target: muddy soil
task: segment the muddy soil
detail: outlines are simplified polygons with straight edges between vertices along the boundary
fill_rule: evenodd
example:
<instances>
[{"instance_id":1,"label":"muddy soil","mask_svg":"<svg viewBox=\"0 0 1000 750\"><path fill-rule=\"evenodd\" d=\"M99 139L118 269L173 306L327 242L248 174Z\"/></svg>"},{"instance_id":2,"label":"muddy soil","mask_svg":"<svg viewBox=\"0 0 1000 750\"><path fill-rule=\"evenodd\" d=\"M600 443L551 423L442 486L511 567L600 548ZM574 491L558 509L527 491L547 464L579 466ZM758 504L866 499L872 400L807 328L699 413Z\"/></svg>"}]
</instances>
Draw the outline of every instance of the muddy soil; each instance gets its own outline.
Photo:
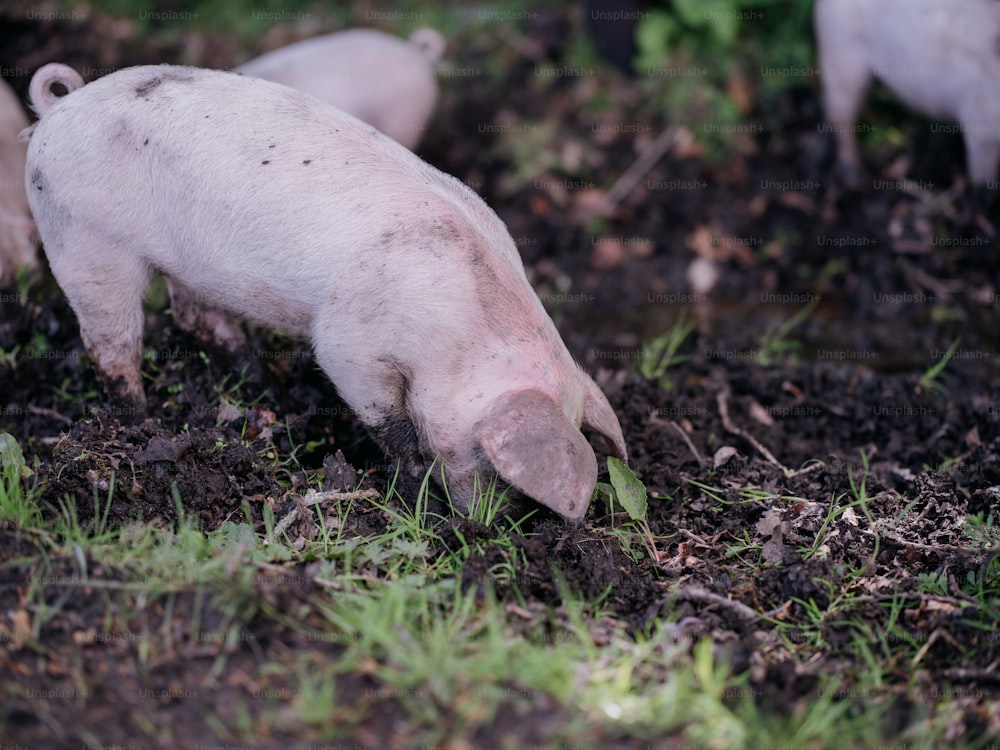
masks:
<instances>
[{"instance_id":1,"label":"muddy soil","mask_svg":"<svg viewBox=\"0 0 1000 750\"><path fill-rule=\"evenodd\" d=\"M1000 480L1000 368L996 340L1000 255L983 227L963 222L961 143L929 143L925 121L885 101L874 111L902 128L902 143L865 151L870 176L891 186L850 195L837 187L816 164L819 111L816 81L776 91L755 89L750 120L768 125L720 160L682 138L609 213L594 207L669 123L649 106L640 84L599 65L592 75L549 80L534 74L537 64L565 62L563 40L580 22L568 12L546 12L513 35L476 35L448 52L459 74L442 76L442 101L419 154L474 187L509 225L538 291L573 353L600 382L622 422L633 468L650 491L649 525L660 546L637 561L597 531L611 522L604 502L595 502L584 528L571 530L543 511L518 539L528 565L512 580L491 581L491 551L469 559L461 583L540 605L559 604L556 575L586 598L607 594L606 609L637 632L666 617L726 645L735 671L746 671L761 704L784 712L812 694L819 673L848 675L858 667L836 648L852 636L832 622L823 625L828 648L813 661L782 646L774 627L737 605L799 621L805 601L828 605L829 581L864 569L872 597L871 624L884 623L886 600L903 599L906 634L925 645L918 684L930 691L946 682L974 697L959 706L968 737L986 736L1000 646L959 585L990 561L971 551L963 529L970 513L995 514ZM71 311L47 272L27 289L0 289L0 428L20 440L47 508L69 500L85 524L114 487L107 523L176 523L177 502L207 530L261 512L326 465L329 477L363 475L365 486L384 489L394 469L344 407L302 343L249 328L253 362L230 362L176 329L159 290L147 309L145 377L153 419L124 427L106 407ZM63 715L48 716L45 701L5 697L5 731L11 740L30 747L72 746L54 726L82 727L105 744L126 744L150 723L172 725L174 746L193 746L206 735L205 706L226 724L231 695L245 700L255 658L292 658L298 649L335 659L336 644L303 643L299 632L253 616L211 692L186 701L169 687L202 685L214 661L208 650L164 654L151 668L129 643L78 644L105 609L76 587L43 632L43 653L9 650L0 657L0 670L40 694L66 689L74 674L102 675L103 690L60 703ZM33 69L51 60L97 69L149 62L183 62L226 67L250 55L228 36L161 39L95 13L76 19L29 20L22 11L3 20L0 65L22 96ZM0 612L14 612L32 568L15 564L34 543L0 528ZM694 326L677 353L684 359L654 380L636 373L641 345L682 320ZM542 741L561 714L540 706L476 740L492 747L511 732L526 743ZM365 747L390 747L389 722L359 723L351 738ZM532 122L550 128L547 144L524 153L529 138L488 126ZM303 590L263 587L249 606L292 608ZM763 545L764 566L752 578L730 560L747 541ZM847 505L864 475L870 520L846 511L827 522L831 504ZM121 619L131 629L160 626L166 613L122 608ZM362 535L385 527L384 513L360 506L351 522ZM449 527L488 541L492 531L453 517L439 529L447 543ZM887 714L888 730L916 719L902 698ZM954 357L932 382L920 377L957 341ZM928 574L939 574L946 590L931 602L922 587ZM181 624L196 605L182 596L170 616ZM360 677L343 685L347 701L372 685ZM73 566L63 559L48 575L73 576ZM808 315L782 335L779 328L808 306ZM387 699L377 707L384 718L402 711ZM137 685L163 687L141 703ZM598 126L636 125L629 134Z\"/></svg>"}]
</instances>

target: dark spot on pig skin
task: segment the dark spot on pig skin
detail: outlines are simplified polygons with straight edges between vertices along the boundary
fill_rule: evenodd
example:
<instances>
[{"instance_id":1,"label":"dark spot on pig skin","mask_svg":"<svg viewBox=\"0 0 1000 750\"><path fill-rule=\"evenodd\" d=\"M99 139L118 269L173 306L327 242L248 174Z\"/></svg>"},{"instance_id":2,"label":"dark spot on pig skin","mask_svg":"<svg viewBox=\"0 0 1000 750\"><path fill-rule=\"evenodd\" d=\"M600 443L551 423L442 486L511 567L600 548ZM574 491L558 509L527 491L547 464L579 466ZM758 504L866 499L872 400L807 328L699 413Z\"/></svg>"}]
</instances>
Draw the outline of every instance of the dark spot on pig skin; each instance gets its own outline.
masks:
<instances>
[{"instance_id":1,"label":"dark spot on pig skin","mask_svg":"<svg viewBox=\"0 0 1000 750\"><path fill-rule=\"evenodd\" d=\"M155 88L161 84L163 80L162 78L154 78L141 85L136 87L135 92L140 98L147 98L149 93Z\"/></svg>"},{"instance_id":2,"label":"dark spot on pig skin","mask_svg":"<svg viewBox=\"0 0 1000 750\"><path fill-rule=\"evenodd\" d=\"M434 236L439 237L446 242L453 242L459 240L461 235L458 227L453 221L447 220L442 220L434 223L430 228L430 233Z\"/></svg>"},{"instance_id":3,"label":"dark spot on pig skin","mask_svg":"<svg viewBox=\"0 0 1000 750\"><path fill-rule=\"evenodd\" d=\"M149 142L149 138L146 138L143 143L144 147L146 144L147 146Z\"/></svg>"},{"instance_id":4,"label":"dark spot on pig skin","mask_svg":"<svg viewBox=\"0 0 1000 750\"><path fill-rule=\"evenodd\" d=\"M163 83L168 81L183 82L188 82L193 80L194 76L190 74L180 73L167 73L155 76L144 83L135 88L136 95L140 98L148 98L150 93Z\"/></svg>"},{"instance_id":5,"label":"dark spot on pig skin","mask_svg":"<svg viewBox=\"0 0 1000 750\"><path fill-rule=\"evenodd\" d=\"M263 160L261 163L264 165L266 165L270 164L270 160Z\"/></svg>"},{"instance_id":6,"label":"dark spot on pig skin","mask_svg":"<svg viewBox=\"0 0 1000 750\"><path fill-rule=\"evenodd\" d=\"M303 160L302 164L305 165L309 165L311 162L311 160Z\"/></svg>"},{"instance_id":7,"label":"dark spot on pig skin","mask_svg":"<svg viewBox=\"0 0 1000 750\"><path fill-rule=\"evenodd\" d=\"M36 168L32 171L31 178L31 184L39 191L43 191L44 182L44 178L40 169Z\"/></svg>"}]
</instances>

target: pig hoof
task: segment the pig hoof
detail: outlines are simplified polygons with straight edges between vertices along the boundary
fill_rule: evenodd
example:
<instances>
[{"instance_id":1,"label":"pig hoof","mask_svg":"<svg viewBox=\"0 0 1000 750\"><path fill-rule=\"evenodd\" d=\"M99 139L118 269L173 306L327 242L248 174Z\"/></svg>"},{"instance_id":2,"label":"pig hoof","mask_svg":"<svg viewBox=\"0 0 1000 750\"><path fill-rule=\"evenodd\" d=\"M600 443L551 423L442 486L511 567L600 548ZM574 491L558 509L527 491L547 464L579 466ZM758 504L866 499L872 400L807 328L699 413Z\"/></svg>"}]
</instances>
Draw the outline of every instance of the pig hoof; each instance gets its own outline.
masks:
<instances>
[{"instance_id":1,"label":"pig hoof","mask_svg":"<svg viewBox=\"0 0 1000 750\"><path fill-rule=\"evenodd\" d=\"M135 395L124 376L118 376L108 383L106 389L109 399L98 411L105 417L117 420L123 424L139 424L148 416L147 403L145 394Z\"/></svg>"}]
</instances>

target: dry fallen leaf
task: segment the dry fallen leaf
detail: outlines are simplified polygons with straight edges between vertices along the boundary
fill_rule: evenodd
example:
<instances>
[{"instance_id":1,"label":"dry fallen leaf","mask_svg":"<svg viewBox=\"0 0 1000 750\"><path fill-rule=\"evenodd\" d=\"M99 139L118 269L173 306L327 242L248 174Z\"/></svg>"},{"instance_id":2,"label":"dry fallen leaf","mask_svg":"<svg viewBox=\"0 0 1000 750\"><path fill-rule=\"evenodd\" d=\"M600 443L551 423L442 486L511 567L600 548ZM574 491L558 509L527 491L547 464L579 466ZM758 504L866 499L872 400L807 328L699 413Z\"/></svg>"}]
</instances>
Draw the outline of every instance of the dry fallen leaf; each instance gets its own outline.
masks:
<instances>
[{"instance_id":1,"label":"dry fallen leaf","mask_svg":"<svg viewBox=\"0 0 1000 750\"><path fill-rule=\"evenodd\" d=\"M762 536L772 536L777 528L778 530L782 523L782 512L776 508L771 508L759 519L755 526L756 531Z\"/></svg>"},{"instance_id":2,"label":"dry fallen leaf","mask_svg":"<svg viewBox=\"0 0 1000 750\"><path fill-rule=\"evenodd\" d=\"M721 466L725 465L732 457L738 455L738 451L735 447L729 446L722 446L713 454L713 468L717 469Z\"/></svg>"},{"instance_id":3,"label":"dry fallen leaf","mask_svg":"<svg viewBox=\"0 0 1000 750\"><path fill-rule=\"evenodd\" d=\"M761 404L754 400L750 403L749 414L753 419L761 424L768 426L774 426L774 420Z\"/></svg>"},{"instance_id":4,"label":"dry fallen leaf","mask_svg":"<svg viewBox=\"0 0 1000 750\"><path fill-rule=\"evenodd\" d=\"M714 261L708 258L696 256L687 268L686 277L692 291L696 295L707 295L715 286L720 276L720 272Z\"/></svg>"},{"instance_id":5,"label":"dry fallen leaf","mask_svg":"<svg viewBox=\"0 0 1000 750\"><path fill-rule=\"evenodd\" d=\"M598 270L605 270L619 266L632 259L649 257L655 249L652 241L646 238L599 237L595 243L591 258L591 265Z\"/></svg>"},{"instance_id":6,"label":"dry fallen leaf","mask_svg":"<svg viewBox=\"0 0 1000 750\"><path fill-rule=\"evenodd\" d=\"M787 549L782 540L782 534L779 526L777 527L773 536L767 541L762 546L761 552L763 560L770 563L780 563L784 561Z\"/></svg>"},{"instance_id":7,"label":"dry fallen leaf","mask_svg":"<svg viewBox=\"0 0 1000 750\"><path fill-rule=\"evenodd\" d=\"M582 188L573 192L572 203L573 214L576 219L584 222L594 218L608 218L614 214L615 208L606 191L594 188Z\"/></svg>"},{"instance_id":8,"label":"dry fallen leaf","mask_svg":"<svg viewBox=\"0 0 1000 750\"><path fill-rule=\"evenodd\" d=\"M729 96L741 114L746 115L750 112L755 102L756 97L746 77L738 69L733 68L728 78L726 90Z\"/></svg>"}]
</instances>

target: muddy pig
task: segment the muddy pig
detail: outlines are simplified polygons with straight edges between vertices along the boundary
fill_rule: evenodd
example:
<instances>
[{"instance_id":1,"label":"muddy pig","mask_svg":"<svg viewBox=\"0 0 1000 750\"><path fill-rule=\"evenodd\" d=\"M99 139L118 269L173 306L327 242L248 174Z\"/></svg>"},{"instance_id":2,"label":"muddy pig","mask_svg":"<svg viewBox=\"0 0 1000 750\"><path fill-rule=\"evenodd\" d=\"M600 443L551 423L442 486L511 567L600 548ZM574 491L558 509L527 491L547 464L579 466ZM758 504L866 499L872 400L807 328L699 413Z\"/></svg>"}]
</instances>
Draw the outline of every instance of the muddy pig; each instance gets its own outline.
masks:
<instances>
[{"instance_id":1,"label":"muddy pig","mask_svg":"<svg viewBox=\"0 0 1000 750\"><path fill-rule=\"evenodd\" d=\"M433 65L444 52L445 40L435 29L420 28L406 41L373 29L353 29L295 43L271 52L237 67L235 71L283 84L315 96L369 123L410 149L416 146L436 103L438 88Z\"/></svg>"},{"instance_id":2,"label":"muddy pig","mask_svg":"<svg viewBox=\"0 0 1000 750\"><path fill-rule=\"evenodd\" d=\"M433 458L441 461L452 502L467 509L478 476L485 482L494 474L571 521L583 518L598 476L595 455L579 426L588 425L605 438L612 454L624 459L627 453L618 419L596 384L573 360L530 285L513 240L500 218L473 192L368 125L308 95L278 84L226 72L171 66L141 66L118 71L85 86L72 68L52 63L36 72L28 93L40 118L30 139L27 172L29 198L51 267L78 317L84 343L113 397L144 411L147 404L140 377L144 292L154 271L167 277L176 320L183 325L198 322L197 304L209 300L226 310L310 340L317 360L342 397L385 449L417 477ZM71 92L61 99L50 90L56 82Z\"/></svg>"},{"instance_id":3,"label":"muddy pig","mask_svg":"<svg viewBox=\"0 0 1000 750\"><path fill-rule=\"evenodd\" d=\"M995 179L1000 148L1000 45L1000 1L988 0L817 0L814 13L826 119L836 135L839 171L846 182L855 187L860 183L861 167L854 127L871 77L877 77L903 101L929 117L958 122L965 141L969 179L980 188Z\"/></svg>"},{"instance_id":4,"label":"muddy pig","mask_svg":"<svg viewBox=\"0 0 1000 750\"><path fill-rule=\"evenodd\" d=\"M38 264L36 248L32 238L35 232L35 226L30 214L24 179L26 151L26 144L19 139L20 132L28 126L27 118L15 93L6 82L0 79L0 283L9 283L21 267L36 268Z\"/></svg>"}]
</instances>

